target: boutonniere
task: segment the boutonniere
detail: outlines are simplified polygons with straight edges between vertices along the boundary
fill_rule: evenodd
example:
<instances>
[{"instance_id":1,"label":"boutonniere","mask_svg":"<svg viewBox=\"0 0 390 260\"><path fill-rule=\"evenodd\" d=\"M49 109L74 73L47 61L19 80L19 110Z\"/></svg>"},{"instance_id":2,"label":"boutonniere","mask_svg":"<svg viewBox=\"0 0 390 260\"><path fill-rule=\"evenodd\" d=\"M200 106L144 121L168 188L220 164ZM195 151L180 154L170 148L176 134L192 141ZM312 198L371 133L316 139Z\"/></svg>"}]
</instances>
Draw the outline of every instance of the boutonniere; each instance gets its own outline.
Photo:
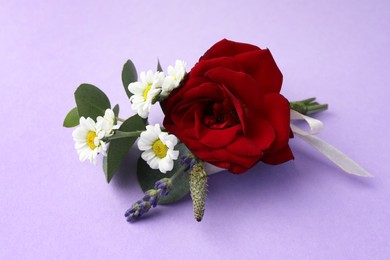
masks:
<instances>
[{"instance_id":1,"label":"boutonniere","mask_svg":"<svg viewBox=\"0 0 390 260\"><path fill-rule=\"evenodd\" d=\"M194 215L198 222L203 219L208 175L220 170L225 170L234 174L242 174L260 162L275 165L294 159L289 143L294 136L301 138L320 152L347 173L363 176L372 176L350 158L328 143L315 136L324 127L322 122L309 116L327 109L329 105L317 103L315 97L299 101L289 101L280 93L282 85L282 75L273 58L270 51L250 44L235 42L224 39L211 47L199 60L191 70L187 71L185 61L178 60L164 72L159 62L156 71L148 70L139 74L139 79L134 65L130 60L125 63L122 73L122 81L131 106L136 114L124 120L119 115L119 104L112 107L109 99L101 90L91 84L81 84L75 92L76 107L69 112L64 121L64 127L77 127L72 134L80 161L89 161L94 164L101 158L106 181L110 181L132 146L136 145L141 152L135 171L144 195L126 211L125 216L129 222L133 222L159 204L173 203L190 194L193 202ZM152 105L161 105L164 116L162 124L149 125L148 118ZM305 121L308 125L308 131L293 123L298 120Z\"/></svg>"}]
</instances>

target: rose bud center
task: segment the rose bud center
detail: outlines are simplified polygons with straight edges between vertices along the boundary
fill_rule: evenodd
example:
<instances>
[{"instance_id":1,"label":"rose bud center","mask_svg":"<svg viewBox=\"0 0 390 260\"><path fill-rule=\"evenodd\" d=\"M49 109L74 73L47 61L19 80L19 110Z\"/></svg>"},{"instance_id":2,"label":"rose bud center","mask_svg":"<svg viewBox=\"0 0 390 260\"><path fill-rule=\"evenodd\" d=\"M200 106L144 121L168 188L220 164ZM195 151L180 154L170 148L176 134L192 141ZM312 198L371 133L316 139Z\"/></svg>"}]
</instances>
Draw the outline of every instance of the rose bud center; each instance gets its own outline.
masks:
<instances>
[{"instance_id":1,"label":"rose bud center","mask_svg":"<svg viewBox=\"0 0 390 260\"><path fill-rule=\"evenodd\" d=\"M240 122L238 115L233 106L227 106L223 104L219 103L214 103L214 104L207 106L206 109L205 114L203 118L203 123L207 126L212 129L222 129L230 127L239 124Z\"/></svg>"}]
</instances>

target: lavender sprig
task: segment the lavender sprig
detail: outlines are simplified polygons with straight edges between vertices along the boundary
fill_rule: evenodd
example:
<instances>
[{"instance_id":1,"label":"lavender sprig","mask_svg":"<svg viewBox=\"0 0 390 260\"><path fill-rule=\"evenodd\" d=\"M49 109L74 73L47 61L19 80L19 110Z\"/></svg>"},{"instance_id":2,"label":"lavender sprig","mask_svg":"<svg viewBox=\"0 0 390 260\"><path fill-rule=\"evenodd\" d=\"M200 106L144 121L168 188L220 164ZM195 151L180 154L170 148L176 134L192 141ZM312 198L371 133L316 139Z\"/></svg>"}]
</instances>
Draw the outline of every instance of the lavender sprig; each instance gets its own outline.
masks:
<instances>
[{"instance_id":1,"label":"lavender sprig","mask_svg":"<svg viewBox=\"0 0 390 260\"><path fill-rule=\"evenodd\" d=\"M154 189L151 189L145 192L143 198L132 205L132 207L127 210L125 214L127 221L132 223L145 214L152 208L156 207L159 201L160 197L167 196L172 189L172 180L169 178L163 178L156 182Z\"/></svg>"},{"instance_id":2,"label":"lavender sprig","mask_svg":"<svg viewBox=\"0 0 390 260\"><path fill-rule=\"evenodd\" d=\"M186 169L185 167L184 172L188 172L189 170L193 168L198 161L197 160L194 156L195 155L189 154L191 155L185 155L180 158L180 160L181 164L186 166Z\"/></svg>"},{"instance_id":3,"label":"lavender sprig","mask_svg":"<svg viewBox=\"0 0 390 260\"><path fill-rule=\"evenodd\" d=\"M143 198L135 203L125 212L125 216L128 222L134 222L149 211L152 207L153 208L157 206L161 197L167 196L173 188L173 183L176 178L182 174L187 172L191 170L198 162L196 158L191 154L180 157L181 166L172 177L168 178L164 178L157 181L154 186L154 189L151 189L145 192Z\"/></svg>"}]
</instances>

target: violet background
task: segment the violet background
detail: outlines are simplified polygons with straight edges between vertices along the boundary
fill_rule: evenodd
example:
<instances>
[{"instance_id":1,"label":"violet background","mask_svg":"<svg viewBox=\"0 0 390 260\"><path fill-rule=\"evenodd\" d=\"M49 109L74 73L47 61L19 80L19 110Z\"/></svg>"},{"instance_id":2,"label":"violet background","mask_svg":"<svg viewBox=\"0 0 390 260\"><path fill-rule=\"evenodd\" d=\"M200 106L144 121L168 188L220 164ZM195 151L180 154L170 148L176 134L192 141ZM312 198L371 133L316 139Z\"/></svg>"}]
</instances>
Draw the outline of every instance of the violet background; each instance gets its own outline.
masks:
<instances>
[{"instance_id":1,"label":"violet background","mask_svg":"<svg viewBox=\"0 0 390 260\"><path fill-rule=\"evenodd\" d=\"M0 158L0 259L293 259L388 259L390 255L390 207L389 106L390 2L386 0L341 1L331 0L309 1L132 1L16 1L1 1L0 14L0 85L2 97L0 115L2 132ZM123 216L126 209L143 195L135 179L135 148L110 185L106 184L101 167L79 162L71 136L72 129L62 128L63 117L74 106L73 93L79 84L85 82L95 84L107 93L113 103L121 104L121 117L127 117L132 113L121 83L120 75L123 63L130 57L140 71L156 67L157 56L165 68L179 58L187 61L189 69L209 47L223 38L251 43L271 50L284 76L283 93L290 101L315 96L331 105L329 111L318 116L325 124L325 128L319 136L348 154L373 174L375 178L360 178L345 174L297 137L291 141L296 160L275 167L259 164L243 176L222 173L209 177L209 189L204 220L198 224L193 218L190 198L170 206L160 206L136 224L128 224ZM152 121L162 120L156 110Z\"/></svg>"}]
</instances>

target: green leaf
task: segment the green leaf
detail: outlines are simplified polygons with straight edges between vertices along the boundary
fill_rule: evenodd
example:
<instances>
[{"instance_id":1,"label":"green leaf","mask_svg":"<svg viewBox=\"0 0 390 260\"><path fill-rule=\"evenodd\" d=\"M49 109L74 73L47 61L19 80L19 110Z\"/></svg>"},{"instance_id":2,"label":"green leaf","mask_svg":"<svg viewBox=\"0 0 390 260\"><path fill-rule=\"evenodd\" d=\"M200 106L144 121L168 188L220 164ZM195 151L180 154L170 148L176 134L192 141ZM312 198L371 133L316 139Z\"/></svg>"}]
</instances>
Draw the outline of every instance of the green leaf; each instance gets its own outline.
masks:
<instances>
[{"instance_id":1,"label":"green leaf","mask_svg":"<svg viewBox=\"0 0 390 260\"><path fill-rule=\"evenodd\" d=\"M116 104L113 109L113 111L116 117L118 117L120 109L118 104Z\"/></svg>"},{"instance_id":2,"label":"green leaf","mask_svg":"<svg viewBox=\"0 0 390 260\"><path fill-rule=\"evenodd\" d=\"M64 127L68 127L68 128L77 126L78 124L79 126L79 115L77 107L76 107L71 110L70 111L66 116L64 120L63 125Z\"/></svg>"},{"instance_id":3,"label":"green leaf","mask_svg":"<svg viewBox=\"0 0 390 260\"><path fill-rule=\"evenodd\" d=\"M111 107L110 102L108 98L103 91L96 87L92 85L88 84L81 84L77 89L75 93L75 98L79 115L81 117L89 117L95 120L99 116L104 116L105 110Z\"/></svg>"},{"instance_id":4,"label":"green leaf","mask_svg":"<svg viewBox=\"0 0 390 260\"><path fill-rule=\"evenodd\" d=\"M102 163L103 167L103 170L106 177L106 179L108 179L108 175L107 162L107 156L104 156L103 159L103 165Z\"/></svg>"},{"instance_id":5,"label":"green leaf","mask_svg":"<svg viewBox=\"0 0 390 260\"><path fill-rule=\"evenodd\" d=\"M174 175L182 166L179 159L175 161L173 170L164 174L157 170L151 169L149 165L140 157L138 160L137 169L137 175L138 181L141 187L144 192L150 189L154 189L154 183L163 178L168 178ZM183 173L173 180L173 188L169 195L165 196L160 199L159 204L169 204L177 201L181 199L189 193L189 177L188 173ZM179 158L184 155L189 154L189 151L183 143L179 143L175 148L180 152Z\"/></svg>"},{"instance_id":6,"label":"green leaf","mask_svg":"<svg viewBox=\"0 0 390 260\"><path fill-rule=\"evenodd\" d=\"M125 158L129 150L134 143L138 137L129 137L125 138L115 139L110 142L107 157L106 169L105 173L107 182L109 183L119 167L122 162ZM134 115L123 122L119 128L119 131L128 132L141 131L145 130L145 124L143 119L137 115Z\"/></svg>"},{"instance_id":7,"label":"green leaf","mask_svg":"<svg viewBox=\"0 0 390 260\"><path fill-rule=\"evenodd\" d=\"M158 58L157 69L158 72L163 72L163 71L162 67L159 60Z\"/></svg>"},{"instance_id":8,"label":"green leaf","mask_svg":"<svg viewBox=\"0 0 390 260\"><path fill-rule=\"evenodd\" d=\"M137 72L135 66L131 60L129 60L124 64L122 72L122 82L127 95L129 98L133 95L128 89L129 84L137 81Z\"/></svg>"},{"instance_id":9,"label":"green leaf","mask_svg":"<svg viewBox=\"0 0 390 260\"><path fill-rule=\"evenodd\" d=\"M115 117L114 124L117 124L117 117L118 119L120 109L118 104L116 104L113 109L114 114L116 118Z\"/></svg>"}]
</instances>

